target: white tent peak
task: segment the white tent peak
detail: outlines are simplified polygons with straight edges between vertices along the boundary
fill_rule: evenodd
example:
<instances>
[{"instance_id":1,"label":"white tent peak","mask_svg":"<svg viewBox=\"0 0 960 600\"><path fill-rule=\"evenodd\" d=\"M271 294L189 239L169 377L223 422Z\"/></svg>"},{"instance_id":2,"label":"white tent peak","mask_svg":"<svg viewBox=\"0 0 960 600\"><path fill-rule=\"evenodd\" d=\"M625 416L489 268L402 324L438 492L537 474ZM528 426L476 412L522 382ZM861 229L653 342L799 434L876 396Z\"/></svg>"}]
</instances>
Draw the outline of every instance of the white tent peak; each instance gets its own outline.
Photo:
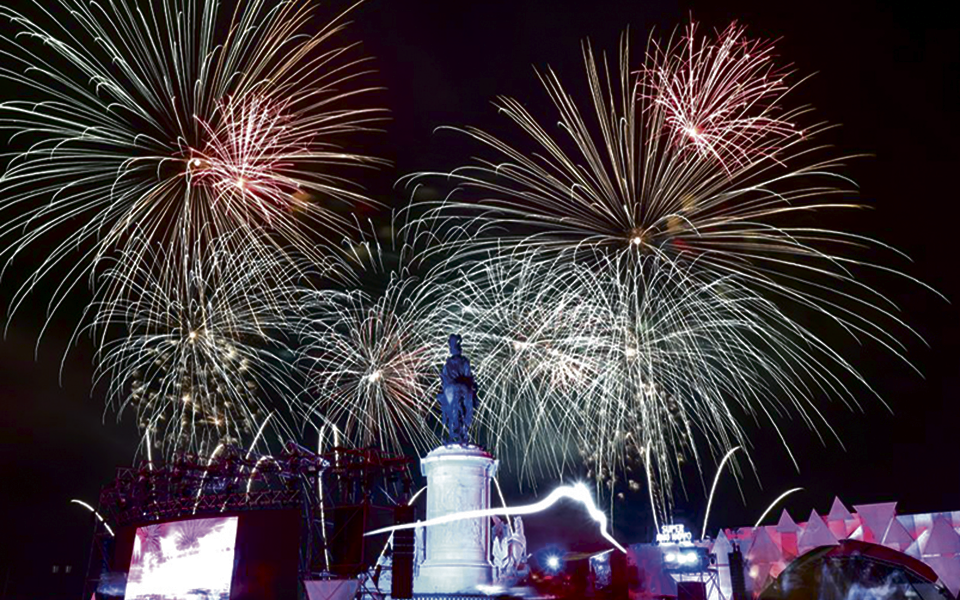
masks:
<instances>
[{"instance_id":1,"label":"white tent peak","mask_svg":"<svg viewBox=\"0 0 960 600\"><path fill-rule=\"evenodd\" d=\"M798 533L801 529L793 519L786 509L783 510L778 523L775 530L782 533Z\"/></svg>"},{"instance_id":2,"label":"white tent peak","mask_svg":"<svg viewBox=\"0 0 960 600\"><path fill-rule=\"evenodd\" d=\"M838 545L838 540L830 530L823 519L815 510L812 510L810 517L803 532L798 539L798 546L805 548L811 548L829 545Z\"/></svg>"},{"instance_id":3,"label":"white tent peak","mask_svg":"<svg viewBox=\"0 0 960 600\"><path fill-rule=\"evenodd\" d=\"M853 519L853 516L848 509L844 506L839 497L835 496L831 509L827 516L827 521L841 521Z\"/></svg>"},{"instance_id":4,"label":"white tent peak","mask_svg":"<svg viewBox=\"0 0 960 600\"><path fill-rule=\"evenodd\" d=\"M882 503L863 505L855 505L854 507L863 524L872 536L872 539L867 537L867 532L863 532L865 541L873 541L882 540L887 529L896 514L896 502L890 502L888 503Z\"/></svg>"},{"instance_id":5,"label":"white tent peak","mask_svg":"<svg viewBox=\"0 0 960 600\"><path fill-rule=\"evenodd\" d=\"M770 564L779 561L782 553L779 548L770 536L765 527L759 527L756 530L746 555L749 559L751 564L760 564L758 563Z\"/></svg>"},{"instance_id":6,"label":"white tent peak","mask_svg":"<svg viewBox=\"0 0 960 600\"><path fill-rule=\"evenodd\" d=\"M711 551L717 556L718 561L723 564L727 564L727 555L732 551L732 547L724 531L721 530L714 543Z\"/></svg>"},{"instance_id":7,"label":"white tent peak","mask_svg":"<svg viewBox=\"0 0 960 600\"><path fill-rule=\"evenodd\" d=\"M946 518L942 515L937 515L933 520L933 524L929 534L925 539L921 541L920 549L922 555L953 555L960 554L960 537Z\"/></svg>"},{"instance_id":8,"label":"white tent peak","mask_svg":"<svg viewBox=\"0 0 960 600\"><path fill-rule=\"evenodd\" d=\"M908 531L898 519L892 519L889 525L886 533L882 541L882 545L889 547L902 552L912 544L914 540Z\"/></svg>"}]
</instances>

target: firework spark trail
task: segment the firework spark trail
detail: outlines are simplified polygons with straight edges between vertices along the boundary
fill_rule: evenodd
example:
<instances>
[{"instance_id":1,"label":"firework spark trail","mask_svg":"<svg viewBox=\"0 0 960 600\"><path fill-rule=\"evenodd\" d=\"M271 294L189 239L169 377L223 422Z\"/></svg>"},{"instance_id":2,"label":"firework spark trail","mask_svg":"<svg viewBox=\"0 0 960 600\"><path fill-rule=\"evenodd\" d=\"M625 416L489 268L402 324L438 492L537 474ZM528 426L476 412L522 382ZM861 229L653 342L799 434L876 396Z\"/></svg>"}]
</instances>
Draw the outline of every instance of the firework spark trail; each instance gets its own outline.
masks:
<instances>
[{"instance_id":1,"label":"firework spark trail","mask_svg":"<svg viewBox=\"0 0 960 600\"><path fill-rule=\"evenodd\" d=\"M707 526L711 508L716 489L718 483L724 467L727 462L737 450L741 450L741 446L736 446L726 453L718 466L708 497L703 524L701 530L701 539L704 539L707 535Z\"/></svg>"},{"instance_id":2,"label":"firework spark trail","mask_svg":"<svg viewBox=\"0 0 960 600\"><path fill-rule=\"evenodd\" d=\"M114 531L97 510L93 506L86 502L78 499L73 499L69 502L77 504L87 509L95 515L99 522L103 524L108 533L113 537L115 537Z\"/></svg>"},{"instance_id":3,"label":"firework spark trail","mask_svg":"<svg viewBox=\"0 0 960 600\"><path fill-rule=\"evenodd\" d=\"M509 416L534 425L523 432L530 460L563 469L569 445L591 452L594 472L617 471L651 447L667 508L673 477L684 458L699 462L705 448L716 457L746 442L742 418L765 419L780 433L780 421L793 412L815 431L828 426L814 401L823 395L858 405L851 381L870 389L851 364L805 323L818 322L862 340L872 340L904 359L899 334L908 330L891 302L856 278L856 268L900 274L856 257L859 250L886 246L855 234L792 223L858 207L826 200L843 193L842 158L817 158L827 150L809 143L825 126L793 127L794 112L778 108L787 84L763 78L787 76L769 64L770 47L741 41L742 31L734 26L716 40L662 45L651 43L643 69L633 71L626 41L616 69L600 68L589 45L583 51L592 104L580 108L551 69L539 76L560 117L556 135L516 99L499 97L497 108L526 135L528 146L516 146L477 128L456 129L486 148L490 156L447 173L418 173L411 182L440 176L458 187L443 201L421 203L424 213L417 227L450 232L432 251L449 253L444 267L463 276L454 286L468 291L452 321L461 324L464 339L487 341L503 356L478 373L486 386L514 386L509 394L485 396L487 419L514 433ZM670 131L679 125L677 110L710 104L709 127L721 133L710 152L693 151ZM680 65L724 80L711 87L697 74L681 75ZM680 93L697 97L670 98L650 95ZM560 435L538 436L540 426ZM672 77L690 77L670 89ZM763 60L745 55L762 49ZM650 74L670 75L658 83Z\"/></svg>"},{"instance_id":4,"label":"firework spark trail","mask_svg":"<svg viewBox=\"0 0 960 600\"><path fill-rule=\"evenodd\" d=\"M553 439L546 456L557 470L580 445L579 441L567 449L563 437L555 437L571 424L584 421L576 402L566 402L586 378L598 376L599 368L588 347L581 343L588 335L572 328L571 324L589 327L588 318L597 315L573 297L562 298L540 283L522 262L511 266L499 263L485 266L497 272L489 275L490 286L478 285L478 278L470 276L454 280L442 295L446 299L431 317L440 331L463 332L465 346L472 357L481 388L481 401L475 417L480 437L501 457L511 456L520 473L530 469L538 475L543 473L536 461L528 462L545 439ZM521 402L518 398L541 398L537 403Z\"/></svg>"},{"instance_id":5,"label":"firework spark trail","mask_svg":"<svg viewBox=\"0 0 960 600\"><path fill-rule=\"evenodd\" d=\"M784 408L776 398L795 399L799 392L791 372L765 356L764 349L788 353L802 366L807 358L802 347L780 332L759 329L753 312L770 305L754 295L690 281L690 271L652 266L638 270L641 279L631 286L607 277L621 269L566 268L562 279L539 277L536 265L494 261L483 263L484 274L470 274L455 285L463 300L450 302L446 313L435 317L447 330L464 332L478 358L476 369L485 393L477 417L488 443L500 456L516 455L519 470L530 469L533 477L569 464L585 455L595 477L616 471L629 461L650 465L648 447L653 446L662 483L668 489L679 454L699 455L693 439L705 438L713 449L741 443L745 436L737 417L723 399L731 395L744 404L774 413ZM767 405L754 391L765 378L767 388L779 391ZM611 487L620 476L606 476Z\"/></svg>"},{"instance_id":6,"label":"firework spark trail","mask_svg":"<svg viewBox=\"0 0 960 600\"><path fill-rule=\"evenodd\" d=\"M649 47L648 68L643 71L637 88L641 96L665 113L664 124L681 149L691 149L703 158L717 161L729 173L764 156L772 157L792 138L803 135L794 122L807 110L802 108L784 112L781 103L783 98L793 87L787 83L792 71L776 66L773 43L761 40L751 40L745 36L745 28L733 23L713 39L697 36L697 24L691 22L677 43L668 42L663 48L654 39Z\"/></svg>"},{"instance_id":7,"label":"firework spark trail","mask_svg":"<svg viewBox=\"0 0 960 600\"><path fill-rule=\"evenodd\" d=\"M626 553L626 549L611 535L608 529L608 518L596 505L589 489L582 482L572 486L560 486L553 491L544 499L534 504L518 506L474 510L455 513L414 523L391 526L368 532L363 535L368 536L397 531L444 524L469 519L482 518L497 515L511 516L536 514L545 511L564 498L572 499L584 505L592 519L598 524L600 532L610 543L622 552Z\"/></svg>"},{"instance_id":8,"label":"firework spark trail","mask_svg":"<svg viewBox=\"0 0 960 600\"><path fill-rule=\"evenodd\" d=\"M779 495L764 511L758 519L754 526L754 529L758 528L764 519L777 504L788 496L796 492L804 490L800 487L796 487L788 490Z\"/></svg>"},{"instance_id":9,"label":"firework spark trail","mask_svg":"<svg viewBox=\"0 0 960 600\"><path fill-rule=\"evenodd\" d=\"M266 255L258 250L246 254L196 253L200 257L190 270L189 282L172 290L160 281L141 272L108 271L105 276L123 279L122 285L136 292L130 301L113 304L109 310L99 311L92 328L115 331L116 337L99 348L96 380L106 379L108 403L122 416L126 409L133 408L145 443L153 443L166 455L184 452L206 455L216 445L252 439L251 450L268 425L277 438L291 439L290 419L301 412L296 402L296 380L291 347L301 312L300 298L309 292L296 289L296 271L287 271L287 279L273 279L268 290L262 289L260 267L282 273L275 264L261 265ZM274 404L287 405L280 413Z\"/></svg>"},{"instance_id":10,"label":"firework spark trail","mask_svg":"<svg viewBox=\"0 0 960 600\"><path fill-rule=\"evenodd\" d=\"M15 294L10 310L15 311L41 280L65 272L47 307L52 314L70 292L88 278L104 309L134 293L117 280L100 285L103 270L144 270L167 287L181 286L194 259L190 254L229 236L228 253L242 247L271 253L280 248L290 261L260 261L280 269L296 268L300 257L338 272L337 247L352 225L333 205L367 202L359 187L348 180L344 168L375 166L381 161L339 147L383 118L382 110L362 106L363 98L374 89L363 83L370 71L353 44L337 45L344 25L342 13L314 34L304 34L312 15L310 2L253 0L224 15L214 0L163 0L142 6L126 0L101 5L80 0L58 0L59 17L36 1L30 8L37 20L11 7L0 7L7 30L0 35L1 77L41 101L16 100L0 103L0 127L22 140L28 149L9 155L10 165L2 179L0 255L8 261L50 242L53 248ZM149 262L161 246L166 265ZM262 273L265 282L277 274Z\"/></svg>"},{"instance_id":11,"label":"firework spark trail","mask_svg":"<svg viewBox=\"0 0 960 600\"><path fill-rule=\"evenodd\" d=\"M310 381L306 395L312 400L304 415L335 425L346 443L362 447L373 444L388 450L400 450L404 444L411 444L418 450L426 451L436 446L438 425L436 393L439 369L445 358L446 333L434 316L437 304L442 304L442 286L430 273L418 277L411 271L418 266L409 260L406 246L399 249L399 267L387 268L385 258L391 251L381 247L375 240L362 243L356 250L356 264L386 281L378 290L355 289L333 295L321 293L316 303L307 302L308 317L303 328L305 343L300 364Z\"/></svg>"}]
</instances>

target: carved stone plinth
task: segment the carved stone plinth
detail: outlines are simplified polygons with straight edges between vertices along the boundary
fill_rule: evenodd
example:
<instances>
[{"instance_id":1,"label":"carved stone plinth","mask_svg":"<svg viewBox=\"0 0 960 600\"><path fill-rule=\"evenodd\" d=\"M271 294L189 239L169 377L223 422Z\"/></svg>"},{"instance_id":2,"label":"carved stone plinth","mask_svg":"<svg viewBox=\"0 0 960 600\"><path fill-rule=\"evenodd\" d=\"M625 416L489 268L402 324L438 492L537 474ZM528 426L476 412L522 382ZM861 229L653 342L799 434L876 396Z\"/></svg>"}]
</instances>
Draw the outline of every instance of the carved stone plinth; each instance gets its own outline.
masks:
<instances>
[{"instance_id":1,"label":"carved stone plinth","mask_svg":"<svg viewBox=\"0 0 960 600\"><path fill-rule=\"evenodd\" d=\"M415 594L478 594L478 586L491 584L493 580L493 568L489 559L490 537L489 517L483 517L427 527L425 538L425 557L414 586ZM449 445L435 449L420 461L422 473L427 479L427 520L454 513L490 508L490 480L495 475L498 463L488 452L476 446Z\"/></svg>"}]
</instances>

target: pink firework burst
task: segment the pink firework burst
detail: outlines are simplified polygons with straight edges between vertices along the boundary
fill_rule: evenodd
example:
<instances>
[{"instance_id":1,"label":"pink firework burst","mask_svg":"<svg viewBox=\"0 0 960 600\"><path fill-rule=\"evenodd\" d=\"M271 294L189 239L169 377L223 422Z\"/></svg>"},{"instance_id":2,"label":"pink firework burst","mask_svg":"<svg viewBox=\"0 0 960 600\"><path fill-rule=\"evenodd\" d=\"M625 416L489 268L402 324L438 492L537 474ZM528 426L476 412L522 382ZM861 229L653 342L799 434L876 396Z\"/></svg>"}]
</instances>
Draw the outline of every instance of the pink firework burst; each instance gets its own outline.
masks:
<instances>
[{"instance_id":1,"label":"pink firework burst","mask_svg":"<svg viewBox=\"0 0 960 600\"><path fill-rule=\"evenodd\" d=\"M640 97L662 110L665 130L679 147L690 150L703 158L718 161L727 173L759 160L773 157L794 138L803 134L793 122L804 109L781 111L779 101L794 87L786 81L792 73L790 67L779 68L774 61L774 43L763 40L751 40L745 36L745 28L734 22L715 37L697 36L697 23L691 22L678 42L670 41L664 46L652 41L647 64L639 83Z\"/></svg>"},{"instance_id":2,"label":"pink firework burst","mask_svg":"<svg viewBox=\"0 0 960 600\"><path fill-rule=\"evenodd\" d=\"M327 158L325 150L318 156L313 136L308 131L295 127L284 102L254 95L239 99L231 98L219 105L220 123L216 126L200 121L209 139L203 151L191 151L190 171L195 181L213 190L212 205L226 205L225 209L245 221L257 216L270 225L297 209L297 204L305 202L305 195L299 183L302 179L295 170L297 165Z\"/></svg>"}]
</instances>

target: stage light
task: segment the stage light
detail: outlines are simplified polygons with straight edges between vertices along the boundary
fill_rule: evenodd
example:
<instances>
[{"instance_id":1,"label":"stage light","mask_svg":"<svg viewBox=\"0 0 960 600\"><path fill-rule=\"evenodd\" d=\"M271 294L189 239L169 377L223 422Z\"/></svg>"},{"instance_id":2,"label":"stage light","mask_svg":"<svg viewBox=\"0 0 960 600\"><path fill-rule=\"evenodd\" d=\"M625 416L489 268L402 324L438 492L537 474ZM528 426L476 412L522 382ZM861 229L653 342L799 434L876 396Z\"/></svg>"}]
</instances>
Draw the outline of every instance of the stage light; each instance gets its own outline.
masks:
<instances>
[{"instance_id":1,"label":"stage light","mask_svg":"<svg viewBox=\"0 0 960 600\"><path fill-rule=\"evenodd\" d=\"M669 572L675 572L690 573L702 571L710 564L709 556L706 548L690 546L686 547L681 546L663 550L663 561L664 569Z\"/></svg>"},{"instance_id":2,"label":"stage light","mask_svg":"<svg viewBox=\"0 0 960 600\"><path fill-rule=\"evenodd\" d=\"M561 562L559 557L555 555L552 555L547 558L546 562L547 566L550 570L555 571L559 570Z\"/></svg>"}]
</instances>

